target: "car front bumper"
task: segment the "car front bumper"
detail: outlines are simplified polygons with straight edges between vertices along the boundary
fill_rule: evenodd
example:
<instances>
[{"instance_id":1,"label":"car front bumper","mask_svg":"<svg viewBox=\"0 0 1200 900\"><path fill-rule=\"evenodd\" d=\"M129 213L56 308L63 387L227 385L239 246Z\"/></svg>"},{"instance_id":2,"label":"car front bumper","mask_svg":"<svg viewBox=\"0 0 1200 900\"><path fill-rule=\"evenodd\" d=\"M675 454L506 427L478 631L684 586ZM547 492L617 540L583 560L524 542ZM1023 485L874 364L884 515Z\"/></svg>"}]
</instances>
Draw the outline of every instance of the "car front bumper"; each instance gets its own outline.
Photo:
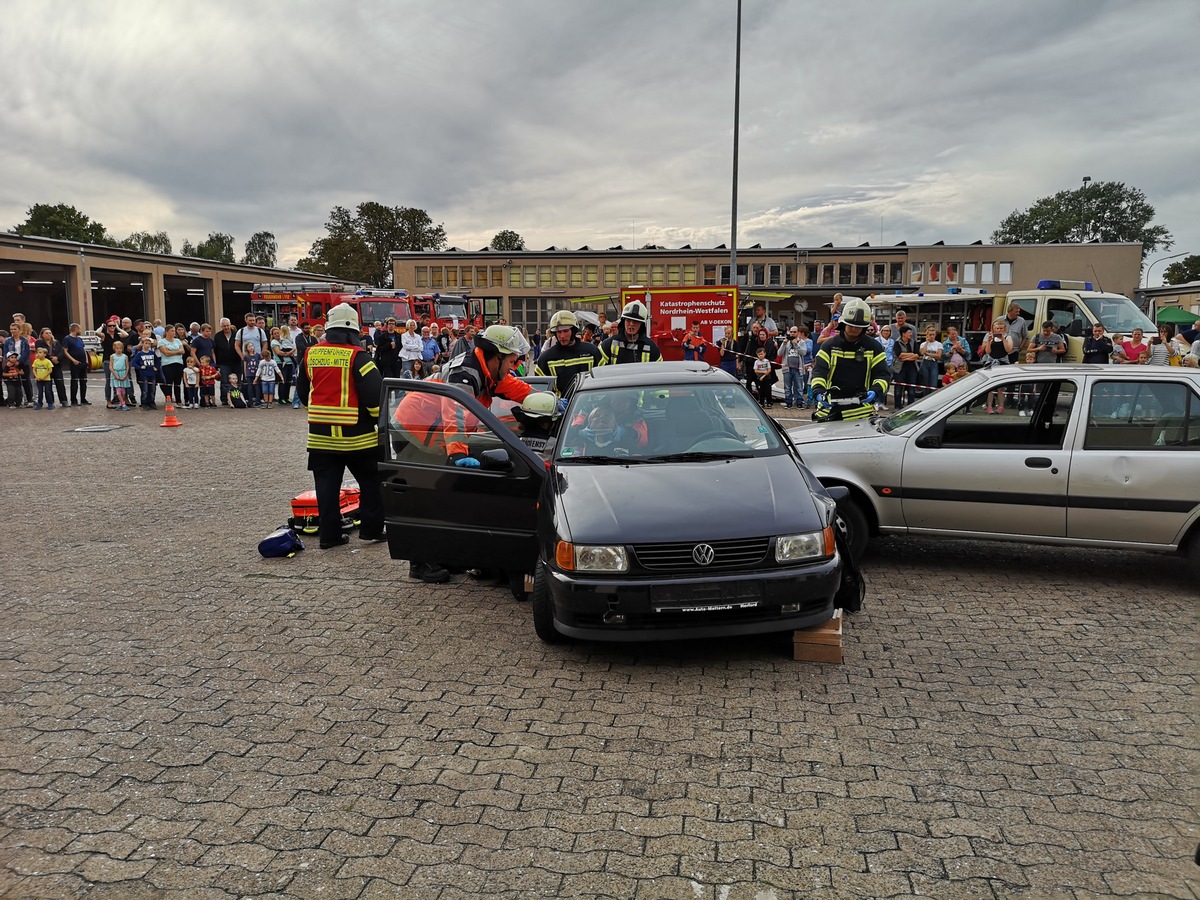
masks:
<instances>
[{"instance_id":1,"label":"car front bumper","mask_svg":"<svg viewBox=\"0 0 1200 900\"><path fill-rule=\"evenodd\" d=\"M748 635L792 630L820 624L832 617L834 598L840 582L840 558L836 555L830 559L802 566L697 577L681 577L580 574L547 567L547 584L557 631L571 637L591 640L646 641Z\"/></svg>"}]
</instances>

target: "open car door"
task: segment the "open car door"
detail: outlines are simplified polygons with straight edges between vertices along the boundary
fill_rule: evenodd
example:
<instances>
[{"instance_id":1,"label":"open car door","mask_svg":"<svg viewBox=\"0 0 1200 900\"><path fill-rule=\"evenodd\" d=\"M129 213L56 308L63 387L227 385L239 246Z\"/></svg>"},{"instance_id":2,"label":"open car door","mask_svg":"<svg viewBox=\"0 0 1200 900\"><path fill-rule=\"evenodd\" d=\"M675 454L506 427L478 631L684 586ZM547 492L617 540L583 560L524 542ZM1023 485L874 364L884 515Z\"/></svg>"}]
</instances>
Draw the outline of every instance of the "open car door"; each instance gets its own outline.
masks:
<instances>
[{"instance_id":1,"label":"open car door","mask_svg":"<svg viewBox=\"0 0 1200 900\"><path fill-rule=\"evenodd\" d=\"M547 474L543 459L519 439L517 422L506 415L503 421L481 405L466 389L438 382L390 378L384 382L381 414L384 437L383 460L379 466L389 547L392 558L523 573L533 572L537 556L536 513L538 497ZM481 462L478 468L458 467L449 462L446 448L447 424L453 441L467 445L471 457Z\"/></svg>"}]
</instances>

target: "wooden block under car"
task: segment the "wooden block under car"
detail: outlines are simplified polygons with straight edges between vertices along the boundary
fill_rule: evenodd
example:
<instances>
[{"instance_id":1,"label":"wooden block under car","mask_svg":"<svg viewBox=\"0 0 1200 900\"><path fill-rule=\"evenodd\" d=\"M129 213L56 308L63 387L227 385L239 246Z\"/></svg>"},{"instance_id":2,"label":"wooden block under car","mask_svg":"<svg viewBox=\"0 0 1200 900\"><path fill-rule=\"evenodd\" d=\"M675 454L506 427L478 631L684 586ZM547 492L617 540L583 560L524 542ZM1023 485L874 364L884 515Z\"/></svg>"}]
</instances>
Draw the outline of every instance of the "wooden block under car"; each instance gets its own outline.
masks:
<instances>
[{"instance_id":1,"label":"wooden block under car","mask_svg":"<svg viewBox=\"0 0 1200 900\"><path fill-rule=\"evenodd\" d=\"M839 608L834 612L834 617L819 625L804 629L794 631L793 644L793 659L798 660L839 664L843 663L842 648L843 619L842 612Z\"/></svg>"}]
</instances>

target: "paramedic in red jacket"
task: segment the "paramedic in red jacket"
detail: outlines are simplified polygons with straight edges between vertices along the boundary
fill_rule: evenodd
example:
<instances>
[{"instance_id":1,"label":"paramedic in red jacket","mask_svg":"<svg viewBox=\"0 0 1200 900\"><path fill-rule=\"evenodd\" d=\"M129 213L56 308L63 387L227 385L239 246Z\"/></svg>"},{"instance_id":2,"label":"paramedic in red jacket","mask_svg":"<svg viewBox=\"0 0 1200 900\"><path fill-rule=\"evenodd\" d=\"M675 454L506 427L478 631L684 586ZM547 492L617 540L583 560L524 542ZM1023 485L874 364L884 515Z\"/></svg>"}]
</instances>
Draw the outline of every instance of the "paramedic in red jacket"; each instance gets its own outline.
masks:
<instances>
[{"instance_id":1,"label":"paramedic in red jacket","mask_svg":"<svg viewBox=\"0 0 1200 900\"><path fill-rule=\"evenodd\" d=\"M339 304L328 310L324 340L308 349L298 376L297 396L308 408L308 469L312 471L318 506L318 533L321 550L339 546L350 541L341 528L340 495L344 471L348 468L360 487L360 539L373 542L385 541L385 526L378 466L380 451L378 424L382 378L370 354L359 343L359 318L356 310L347 304Z\"/></svg>"}]
</instances>

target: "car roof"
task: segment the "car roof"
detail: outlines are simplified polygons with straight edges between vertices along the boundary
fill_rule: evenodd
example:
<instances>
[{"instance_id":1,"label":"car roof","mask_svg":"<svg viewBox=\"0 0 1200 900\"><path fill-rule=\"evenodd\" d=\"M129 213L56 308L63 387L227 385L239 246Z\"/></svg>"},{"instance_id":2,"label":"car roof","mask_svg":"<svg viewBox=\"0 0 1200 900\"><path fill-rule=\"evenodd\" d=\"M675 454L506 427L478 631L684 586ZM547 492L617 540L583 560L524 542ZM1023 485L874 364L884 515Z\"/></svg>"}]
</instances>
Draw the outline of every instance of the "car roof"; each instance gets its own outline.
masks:
<instances>
[{"instance_id":1,"label":"car roof","mask_svg":"<svg viewBox=\"0 0 1200 900\"><path fill-rule=\"evenodd\" d=\"M577 390L607 390L616 387L633 387L660 386L674 384L695 384L705 381L737 382L734 378L723 370L699 361L672 361L668 362L634 363L599 366L584 374L578 383Z\"/></svg>"},{"instance_id":2,"label":"car roof","mask_svg":"<svg viewBox=\"0 0 1200 900\"><path fill-rule=\"evenodd\" d=\"M1129 379L1141 380L1159 378L1177 378L1181 375L1196 380L1200 380L1200 370L1187 367L1165 366L1066 363L1062 364L1035 364L1002 365L980 370L990 377L1003 377L1006 373L1014 370L1039 376L1049 376L1069 373L1101 375L1106 378Z\"/></svg>"}]
</instances>

